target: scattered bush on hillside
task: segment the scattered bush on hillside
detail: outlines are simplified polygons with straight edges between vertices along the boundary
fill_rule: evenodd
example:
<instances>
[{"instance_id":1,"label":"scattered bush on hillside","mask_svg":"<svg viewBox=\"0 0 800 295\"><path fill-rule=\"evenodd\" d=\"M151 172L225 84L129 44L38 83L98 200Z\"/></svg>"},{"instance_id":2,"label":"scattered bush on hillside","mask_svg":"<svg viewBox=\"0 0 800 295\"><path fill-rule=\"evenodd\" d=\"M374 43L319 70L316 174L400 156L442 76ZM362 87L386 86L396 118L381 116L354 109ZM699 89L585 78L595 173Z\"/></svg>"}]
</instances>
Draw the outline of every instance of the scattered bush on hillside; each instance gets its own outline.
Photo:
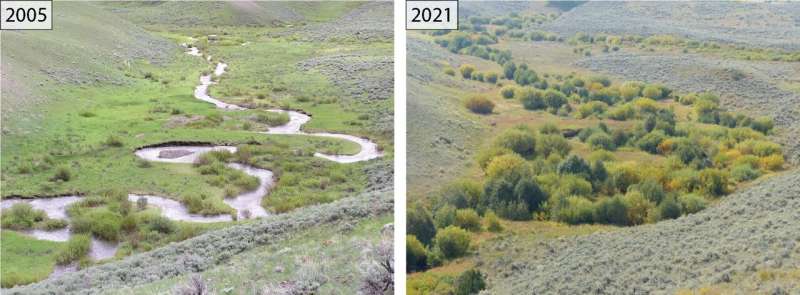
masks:
<instances>
[{"instance_id":1,"label":"scattered bush on hillside","mask_svg":"<svg viewBox=\"0 0 800 295\"><path fill-rule=\"evenodd\" d=\"M489 83L496 83L498 79L498 74L494 72L489 72L485 74L485 81Z\"/></svg>"},{"instance_id":2,"label":"scattered bush on hillside","mask_svg":"<svg viewBox=\"0 0 800 295\"><path fill-rule=\"evenodd\" d=\"M650 201L637 191L630 191L621 198L627 210L626 214L628 223L631 225L637 225L642 224L648 221L649 215L655 207L655 203Z\"/></svg>"},{"instance_id":3,"label":"scattered bush on hillside","mask_svg":"<svg viewBox=\"0 0 800 295\"><path fill-rule=\"evenodd\" d=\"M587 142L592 150L596 150L600 149L605 150L612 151L616 149L614 142L608 134L604 133L595 133L590 136L587 140Z\"/></svg>"},{"instance_id":4,"label":"scattered bush on hillside","mask_svg":"<svg viewBox=\"0 0 800 295\"><path fill-rule=\"evenodd\" d=\"M486 170L488 165L490 164L493 159L497 157L502 155L515 153L509 149L502 147L492 145L488 148L480 151L476 156L479 167L483 170Z\"/></svg>"},{"instance_id":5,"label":"scattered bush on hillside","mask_svg":"<svg viewBox=\"0 0 800 295\"><path fill-rule=\"evenodd\" d=\"M754 169L751 165L745 164L735 166L731 171L732 178L739 182L747 181L752 180L759 177L762 174L756 169Z\"/></svg>"},{"instance_id":6,"label":"scattered bush on hillside","mask_svg":"<svg viewBox=\"0 0 800 295\"><path fill-rule=\"evenodd\" d=\"M470 269L460 274L456 280L455 285L455 295L469 295L478 294L482 290L486 289L486 283L484 279L483 275L479 270L475 269Z\"/></svg>"},{"instance_id":7,"label":"scattered bush on hillside","mask_svg":"<svg viewBox=\"0 0 800 295\"><path fill-rule=\"evenodd\" d=\"M419 241L426 245L429 245L436 234L436 229L431 216L427 209L419 205L411 205L407 210L407 233L416 236Z\"/></svg>"},{"instance_id":8,"label":"scattered bush on hillside","mask_svg":"<svg viewBox=\"0 0 800 295\"><path fill-rule=\"evenodd\" d=\"M482 229L480 218L475 210L471 209L460 209L456 211L455 221L454 225L472 232L480 232Z\"/></svg>"},{"instance_id":9,"label":"scattered bush on hillside","mask_svg":"<svg viewBox=\"0 0 800 295\"><path fill-rule=\"evenodd\" d=\"M509 99L514 97L516 90L517 92L517 87L516 87L512 85L507 85L509 86L504 86L500 91L503 98Z\"/></svg>"},{"instance_id":10,"label":"scattered bush on hillside","mask_svg":"<svg viewBox=\"0 0 800 295\"><path fill-rule=\"evenodd\" d=\"M427 259L427 252L425 248L421 242L413 235L406 235L406 250L407 268L407 272L413 272L422 271L426 269L428 264Z\"/></svg>"},{"instance_id":11,"label":"scattered bush on hillside","mask_svg":"<svg viewBox=\"0 0 800 295\"><path fill-rule=\"evenodd\" d=\"M485 97L481 96L473 96L466 100L465 105L468 109L474 113L481 114L488 114L492 113L495 106L493 102Z\"/></svg>"},{"instance_id":12,"label":"scattered bush on hillside","mask_svg":"<svg viewBox=\"0 0 800 295\"><path fill-rule=\"evenodd\" d=\"M656 131L647 134L638 140L637 144L640 149L649 153L653 154L657 154L659 145L666 137L662 131Z\"/></svg>"},{"instance_id":13,"label":"scattered bush on hillside","mask_svg":"<svg viewBox=\"0 0 800 295\"><path fill-rule=\"evenodd\" d=\"M559 174L574 174L582 177L586 179L590 178L591 174L591 168L585 160L579 156L573 154L568 157L564 160L558 165L557 170Z\"/></svg>"},{"instance_id":14,"label":"scattered bush on hillside","mask_svg":"<svg viewBox=\"0 0 800 295\"><path fill-rule=\"evenodd\" d=\"M437 208L433 215L434 223L436 229L445 228L456 223L456 207L449 204Z\"/></svg>"},{"instance_id":15,"label":"scattered bush on hillside","mask_svg":"<svg viewBox=\"0 0 800 295\"><path fill-rule=\"evenodd\" d=\"M505 131L498 136L494 141L494 146L505 148L510 150L524 157L533 157L536 150L536 138L530 131L517 128L513 128Z\"/></svg>"},{"instance_id":16,"label":"scattered bush on hillside","mask_svg":"<svg viewBox=\"0 0 800 295\"><path fill-rule=\"evenodd\" d=\"M775 154L760 158L759 163L760 167L767 170L773 171L777 171L782 169L784 162L784 157L779 154Z\"/></svg>"},{"instance_id":17,"label":"scattered bush on hillside","mask_svg":"<svg viewBox=\"0 0 800 295\"><path fill-rule=\"evenodd\" d=\"M659 220L673 219L678 218L681 214L681 208L680 206L674 197L671 196L664 199L658 206L656 210L656 217Z\"/></svg>"},{"instance_id":18,"label":"scattered bush on hillside","mask_svg":"<svg viewBox=\"0 0 800 295\"><path fill-rule=\"evenodd\" d=\"M455 71L454 69L450 67L446 67L444 70L444 73L450 76L454 76L455 75Z\"/></svg>"},{"instance_id":19,"label":"scattered bush on hillside","mask_svg":"<svg viewBox=\"0 0 800 295\"><path fill-rule=\"evenodd\" d=\"M593 222L598 223L620 225L626 225L630 223L627 217L628 212L624 202L620 196L616 196L609 198L604 198L600 200L594 205L595 209L593 215Z\"/></svg>"},{"instance_id":20,"label":"scattered bush on hillside","mask_svg":"<svg viewBox=\"0 0 800 295\"><path fill-rule=\"evenodd\" d=\"M719 170L715 169L705 169L700 172L699 176L700 180L700 186L699 188L701 192L707 195L717 197L725 194L727 190L727 175L723 172Z\"/></svg>"},{"instance_id":21,"label":"scattered bush on hillside","mask_svg":"<svg viewBox=\"0 0 800 295\"><path fill-rule=\"evenodd\" d=\"M540 91L530 87L526 87L521 89L517 89L514 94L515 98L520 101L525 109L532 110L537 110L544 109L548 106L545 103L543 93Z\"/></svg>"},{"instance_id":22,"label":"scattered bush on hillside","mask_svg":"<svg viewBox=\"0 0 800 295\"><path fill-rule=\"evenodd\" d=\"M471 79L472 77L473 72L476 70L474 66L472 65L466 64L459 66L459 71L464 79Z\"/></svg>"},{"instance_id":23,"label":"scattered bush on hillside","mask_svg":"<svg viewBox=\"0 0 800 295\"><path fill-rule=\"evenodd\" d=\"M567 103L567 100L565 95L559 91L552 89L547 89L543 95L544 101L548 108L551 108L557 110L563 105Z\"/></svg>"},{"instance_id":24,"label":"scattered bush on hillside","mask_svg":"<svg viewBox=\"0 0 800 295\"><path fill-rule=\"evenodd\" d=\"M495 213L490 210L485 213L484 217L484 221L486 225L488 231L496 233L501 232L503 231L503 227L499 219Z\"/></svg>"},{"instance_id":25,"label":"scattered bush on hillside","mask_svg":"<svg viewBox=\"0 0 800 295\"><path fill-rule=\"evenodd\" d=\"M454 259L465 255L469 249L470 243L470 234L465 230L455 226L450 226L437 232L435 238L435 244L437 248L441 253L445 259Z\"/></svg>"},{"instance_id":26,"label":"scattered bush on hillside","mask_svg":"<svg viewBox=\"0 0 800 295\"><path fill-rule=\"evenodd\" d=\"M442 197L447 203L453 205L456 209L472 208L474 209L478 207L482 193L482 188L480 184L472 180L465 179L463 180L456 181L446 186L442 191Z\"/></svg>"},{"instance_id":27,"label":"scattered bush on hillside","mask_svg":"<svg viewBox=\"0 0 800 295\"><path fill-rule=\"evenodd\" d=\"M604 102L600 101L591 101L586 103L582 104L578 107L577 118L582 119L587 118L591 116L599 116L606 112L608 108L608 104Z\"/></svg>"},{"instance_id":28,"label":"scattered bush on hillside","mask_svg":"<svg viewBox=\"0 0 800 295\"><path fill-rule=\"evenodd\" d=\"M774 124L771 118L767 117L760 117L753 120L750 125L751 128L764 134L769 134L770 131L774 128Z\"/></svg>"},{"instance_id":29,"label":"scattered bush on hillside","mask_svg":"<svg viewBox=\"0 0 800 295\"><path fill-rule=\"evenodd\" d=\"M678 197L678 201L680 205L681 209L684 214L692 214L703 210L707 207L707 203L705 199L701 196L694 194L686 194Z\"/></svg>"},{"instance_id":30,"label":"scattered bush on hillside","mask_svg":"<svg viewBox=\"0 0 800 295\"><path fill-rule=\"evenodd\" d=\"M561 134L545 134L537 137L536 151L536 155L540 157L546 158L553 154L559 155L561 157L566 156L571 150L571 146L568 140L564 138Z\"/></svg>"},{"instance_id":31,"label":"scattered bush on hillside","mask_svg":"<svg viewBox=\"0 0 800 295\"><path fill-rule=\"evenodd\" d=\"M553 215L553 219L569 224L591 223L593 218L594 210L593 204L588 200L582 197L574 196L564 198L564 204L559 206L555 211Z\"/></svg>"}]
</instances>

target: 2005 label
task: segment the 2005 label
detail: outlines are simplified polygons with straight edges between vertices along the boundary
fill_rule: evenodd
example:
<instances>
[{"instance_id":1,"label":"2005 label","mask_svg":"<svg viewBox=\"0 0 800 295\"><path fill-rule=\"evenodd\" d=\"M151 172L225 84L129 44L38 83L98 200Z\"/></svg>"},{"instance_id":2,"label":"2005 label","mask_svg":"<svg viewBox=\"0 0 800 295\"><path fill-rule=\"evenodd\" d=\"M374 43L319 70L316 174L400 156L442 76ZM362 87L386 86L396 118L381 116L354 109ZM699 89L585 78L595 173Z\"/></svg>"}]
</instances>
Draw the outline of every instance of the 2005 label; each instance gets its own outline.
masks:
<instances>
[{"instance_id":1,"label":"2005 label","mask_svg":"<svg viewBox=\"0 0 800 295\"><path fill-rule=\"evenodd\" d=\"M7 30L52 30L52 1L0 1L0 29Z\"/></svg>"},{"instance_id":2,"label":"2005 label","mask_svg":"<svg viewBox=\"0 0 800 295\"><path fill-rule=\"evenodd\" d=\"M407 29L412 30L447 29L452 30L458 29L458 1L424 1L410 0L406 2L407 20L406 25Z\"/></svg>"}]
</instances>

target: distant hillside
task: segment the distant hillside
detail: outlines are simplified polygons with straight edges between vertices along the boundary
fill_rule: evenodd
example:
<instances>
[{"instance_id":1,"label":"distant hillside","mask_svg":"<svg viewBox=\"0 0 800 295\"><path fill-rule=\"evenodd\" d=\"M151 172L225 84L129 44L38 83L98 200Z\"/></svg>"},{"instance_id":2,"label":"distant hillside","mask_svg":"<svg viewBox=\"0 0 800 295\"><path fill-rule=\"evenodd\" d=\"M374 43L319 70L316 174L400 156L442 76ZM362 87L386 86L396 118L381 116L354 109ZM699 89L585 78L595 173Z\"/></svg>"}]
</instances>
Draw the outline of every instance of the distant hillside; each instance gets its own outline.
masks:
<instances>
[{"instance_id":1,"label":"distant hillside","mask_svg":"<svg viewBox=\"0 0 800 295\"><path fill-rule=\"evenodd\" d=\"M52 90L63 84L79 85L83 84L106 83L118 84L125 83L126 78L120 69L128 62L136 60L145 60L150 63L158 64L166 62L179 50L177 45L165 39L153 35L131 23L121 19L91 3L67 2L54 2L55 20L53 31L4 31L0 36L2 43L2 103L3 109L2 126L5 134L21 124L34 120L43 114L31 111L40 109L34 106L43 103L54 97Z\"/></svg>"},{"instance_id":2,"label":"distant hillside","mask_svg":"<svg viewBox=\"0 0 800 295\"><path fill-rule=\"evenodd\" d=\"M148 25L181 26L280 26L288 23L326 21L337 17L356 6L361 5L360 2L271 2L249 1L233 1L229 2L215 1L186 2L182 1L152 1L148 2L132 1L124 2L103 2L103 6L115 13L139 24Z\"/></svg>"},{"instance_id":3,"label":"distant hillside","mask_svg":"<svg viewBox=\"0 0 800 295\"><path fill-rule=\"evenodd\" d=\"M668 34L681 36L703 41L713 41L762 48L771 48L789 50L800 50L800 3L754 3L717 1L701 2L619 2L591 1L564 13L555 21L546 26L547 30L570 36L578 32L647 35Z\"/></svg>"}]
</instances>

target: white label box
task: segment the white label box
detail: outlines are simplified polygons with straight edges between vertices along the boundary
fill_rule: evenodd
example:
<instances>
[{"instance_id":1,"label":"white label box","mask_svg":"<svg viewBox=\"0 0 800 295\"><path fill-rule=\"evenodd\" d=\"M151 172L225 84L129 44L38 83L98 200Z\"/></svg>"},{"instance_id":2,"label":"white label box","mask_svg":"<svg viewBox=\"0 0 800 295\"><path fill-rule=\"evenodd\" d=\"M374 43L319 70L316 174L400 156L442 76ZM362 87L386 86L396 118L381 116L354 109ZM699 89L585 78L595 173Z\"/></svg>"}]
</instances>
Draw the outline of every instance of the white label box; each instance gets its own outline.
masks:
<instances>
[{"instance_id":1,"label":"white label box","mask_svg":"<svg viewBox=\"0 0 800 295\"><path fill-rule=\"evenodd\" d=\"M37 1L0 1L0 29L5 30L53 30L53 22L52 1L48 0L39 0Z\"/></svg>"},{"instance_id":2,"label":"white label box","mask_svg":"<svg viewBox=\"0 0 800 295\"><path fill-rule=\"evenodd\" d=\"M424 1L410 0L406 2L406 30L458 30L458 1Z\"/></svg>"}]
</instances>

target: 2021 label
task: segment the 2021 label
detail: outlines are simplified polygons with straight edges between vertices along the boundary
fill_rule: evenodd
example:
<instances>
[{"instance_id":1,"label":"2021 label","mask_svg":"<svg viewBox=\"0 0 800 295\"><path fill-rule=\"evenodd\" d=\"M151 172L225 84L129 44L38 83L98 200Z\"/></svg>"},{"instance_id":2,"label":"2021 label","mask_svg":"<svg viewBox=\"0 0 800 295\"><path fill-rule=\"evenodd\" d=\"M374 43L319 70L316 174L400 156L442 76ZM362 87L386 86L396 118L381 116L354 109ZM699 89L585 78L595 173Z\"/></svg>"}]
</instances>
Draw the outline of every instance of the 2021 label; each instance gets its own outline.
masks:
<instances>
[{"instance_id":1,"label":"2021 label","mask_svg":"<svg viewBox=\"0 0 800 295\"><path fill-rule=\"evenodd\" d=\"M434 30L439 29L454 30L458 29L458 1L421 1L411 0L406 2L406 28L409 30Z\"/></svg>"}]
</instances>

